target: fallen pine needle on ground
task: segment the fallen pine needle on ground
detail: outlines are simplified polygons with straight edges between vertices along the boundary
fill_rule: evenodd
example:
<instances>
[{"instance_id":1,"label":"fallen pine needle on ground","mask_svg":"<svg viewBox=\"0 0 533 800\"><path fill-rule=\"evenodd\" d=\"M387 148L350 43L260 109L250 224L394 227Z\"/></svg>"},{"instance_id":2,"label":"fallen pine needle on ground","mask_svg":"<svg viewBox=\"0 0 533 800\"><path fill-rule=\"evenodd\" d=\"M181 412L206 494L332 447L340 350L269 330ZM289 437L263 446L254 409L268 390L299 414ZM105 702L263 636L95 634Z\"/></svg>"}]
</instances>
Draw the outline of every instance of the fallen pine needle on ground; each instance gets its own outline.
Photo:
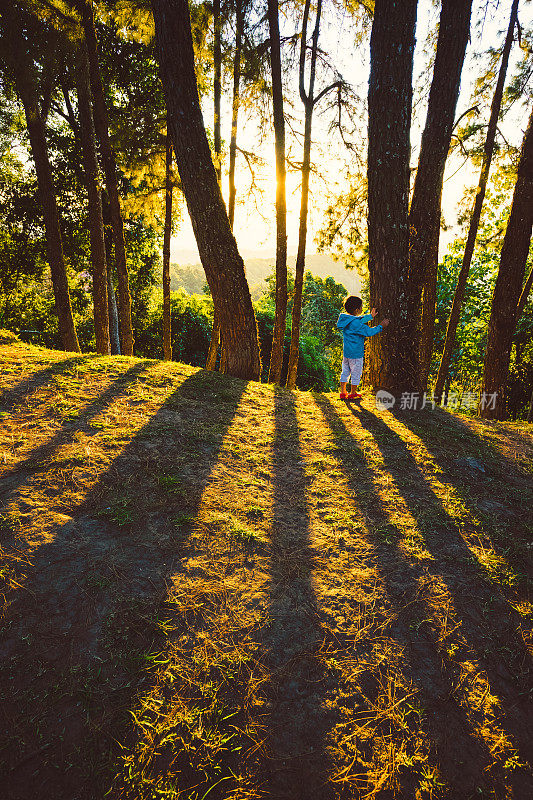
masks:
<instances>
[{"instance_id":1,"label":"fallen pine needle on ground","mask_svg":"<svg viewBox=\"0 0 533 800\"><path fill-rule=\"evenodd\" d=\"M533 797L532 628L533 436L530 424L485 422L440 410L400 413L376 410L371 399L354 406L340 403L335 395L300 392L238 380L173 362L68 354L14 342L0 345L0 436L1 496L0 783L4 800L43 798L73 800L182 798L188 800L456 799L481 798L528 800Z\"/></svg>"}]
</instances>

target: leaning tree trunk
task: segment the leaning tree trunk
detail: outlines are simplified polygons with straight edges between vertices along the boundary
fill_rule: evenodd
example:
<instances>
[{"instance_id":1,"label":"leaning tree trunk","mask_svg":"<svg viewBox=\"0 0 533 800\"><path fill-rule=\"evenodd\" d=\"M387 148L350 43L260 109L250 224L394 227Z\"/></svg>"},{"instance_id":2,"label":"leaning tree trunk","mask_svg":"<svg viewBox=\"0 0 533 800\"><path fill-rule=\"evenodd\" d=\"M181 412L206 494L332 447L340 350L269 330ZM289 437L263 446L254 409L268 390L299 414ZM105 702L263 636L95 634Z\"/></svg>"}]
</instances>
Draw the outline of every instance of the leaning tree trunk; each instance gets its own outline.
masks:
<instances>
[{"instance_id":1,"label":"leaning tree trunk","mask_svg":"<svg viewBox=\"0 0 533 800\"><path fill-rule=\"evenodd\" d=\"M469 35L472 0L442 0L438 38L433 77L429 97L426 122L423 134L409 216L410 253L409 284L410 294L410 313L417 317L421 306L420 357L422 389L426 388L432 353L435 321L436 292L443 178L452 133L465 53ZM422 290L425 299L422 304Z\"/></svg>"},{"instance_id":2,"label":"leaning tree trunk","mask_svg":"<svg viewBox=\"0 0 533 800\"><path fill-rule=\"evenodd\" d=\"M163 287L163 356L165 360L172 360L171 334L170 278L170 248L172 221L172 196L173 192L171 171L172 163L172 144L170 136L167 131L166 142L166 172L165 195L165 219L164 228L163 261L162 283Z\"/></svg>"},{"instance_id":3,"label":"leaning tree trunk","mask_svg":"<svg viewBox=\"0 0 533 800\"><path fill-rule=\"evenodd\" d=\"M311 148L312 116L315 102L314 95L314 89L322 4L321 0L317 2L315 26L312 39L309 87L306 92L304 84L307 49L307 28L310 6L310 0L306 0L303 17L300 56L299 73L300 95L305 111L303 160L301 169L302 179L298 247L295 271L291 333L291 341L286 386L290 389L295 388L299 355L301 313L305 262L307 227L309 184L311 162L310 160Z\"/></svg>"},{"instance_id":4,"label":"leaning tree trunk","mask_svg":"<svg viewBox=\"0 0 533 800\"><path fill-rule=\"evenodd\" d=\"M500 258L500 265L493 295L488 331L488 337L485 358L482 397L486 397L496 394L495 403L487 402L481 404L481 415L486 418L504 419L506 415L505 398L505 387L507 380L512 342L517 320L517 311L523 284L533 225L533 112L532 110L522 147L512 205Z\"/></svg>"},{"instance_id":5,"label":"leaning tree trunk","mask_svg":"<svg viewBox=\"0 0 533 800\"><path fill-rule=\"evenodd\" d=\"M280 383L282 370L287 306L287 244L286 221L286 173L285 150L285 132L283 102L278 0L268 0L268 12L270 36L273 110L275 141L276 175L276 306L269 374L269 382Z\"/></svg>"},{"instance_id":6,"label":"leaning tree trunk","mask_svg":"<svg viewBox=\"0 0 533 800\"><path fill-rule=\"evenodd\" d=\"M3 11L10 26L10 40L7 44L13 49L12 63L16 88L24 108L30 144L36 172L39 196L42 207L45 227L47 254L50 268L61 342L65 351L80 352L72 312L68 282L63 252L59 214L56 199L51 167L47 151L46 126L38 106L37 91L32 74L32 67L25 61L26 46L17 22L18 11L9 7Z\"/></svg>"},{"instance_id":7,"label":"leaning tree trunk","mask_svg":"<svg viewBox=\"0 0 533 800\"><path fill-rule=\"evenodd\" d=\"M184 0L152 0L156 32L157 50L168 113L168 122L181 181L202 262L215 305L220 312L222 345L226 352L226 372L237 377L252 379L260 379L261 363L257 327L243 263L230 227L212 159L202 118L194 67L194 55L188 3Z\"/></svg>"},{"instance_id":8,"label":"leaning tree trunk","mask_svg":"<svg viewBox=\"0 0 533 800\"><path fill-rule=\"evenodd\" d=\"M118 282L119 318L122 351L124 355L133 355L133 334L131 316L131 303L122 217L118 188L116 163L109 136L109 124L99 64L97 39L91 0L78 0L87 46L93 102L95 127L100 146L110 206L111 221L113 229L115 252L115 264Z\"/></svg>"},{"instance_id":9,"label":"leaning tree trunk","mask_svg":"<svg viewBox=\"0 0 533 800\"><path fill-rule=\"evenodd\" d=\"M412 76L417 0L376 0L370 46L371 57L368 102L368 223L370 292L371 304L379 309L380 314L391 319L391 325L387 332L372 338L368 345L368 377L374 388L382 387L396 395L405 391L416 392L420 390L416 326L416 320L410 312L408 304L409 232L408 220L410 132L412 95Z\"/></svg>"},{"instance_id":10,"label":"leaning tree trunk","mask_svg":"<svg viewBox=\"0 0 533 800\"><path fill-rule=\"evenodd\" d=\"M240 88L241 66L242 43L244 22L244 0L236 0L236 39L233 72L233 88L232 111L231 133L229 153L229 182L228 215L231 228L233 231L236 192L235 181L235 173L237 142L238 116L240 101Z\"/></svg>"},{"instance_id":11,"label":"leaning tree trunk","mask_svg":"<svg viewBox=\"0 0 533 800\"><path fill-rule=\"evenodd\" d=\"M484 148L482 166L465 248L462 265L459 274L447 328L444 346L434 391L436 399L440 404L444 384L448 373L455 342L467 281L475 246L492 158L509 57L512 45L514 30L517 20L518 0L513 0L512 8L495 91L492 102L490 116Z\"/></svg>"},{"instance_id":12,"label":"leaning tree trunk","mask_svg":"<svg viewBox=\"0 0 533 800\"><path fill-rule=\"evenodd\" d=\"M98 354L110 354L110 348L107 285L107 271L99 169L92 109L88 62L85 43L81 41L76 52L76 68L79 126L83 157L84 173L88 199L88 225L89 229L93 278L93 297L96 350Z\"/></svg>"}]
</instances>

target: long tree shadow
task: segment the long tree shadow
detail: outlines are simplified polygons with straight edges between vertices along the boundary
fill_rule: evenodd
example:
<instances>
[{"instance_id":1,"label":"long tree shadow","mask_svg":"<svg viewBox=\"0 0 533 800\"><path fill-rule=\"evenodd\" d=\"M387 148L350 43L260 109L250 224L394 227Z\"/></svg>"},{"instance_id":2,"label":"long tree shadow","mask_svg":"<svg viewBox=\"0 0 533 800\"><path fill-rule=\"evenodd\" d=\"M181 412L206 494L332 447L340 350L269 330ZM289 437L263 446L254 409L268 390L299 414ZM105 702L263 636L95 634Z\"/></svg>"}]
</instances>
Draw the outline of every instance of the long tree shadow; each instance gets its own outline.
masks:
<instances>
[{"instance_id":1,"label":"long tree shadow","mask_svg":"<svg viewBox=\"0 0 533 800\"><path fill-rule=\"evenodd\" d=\"M148 363L140 362L131 367L113 382L100 394L86 405L75 417L63 422L54 435L28 453L24 460L16 464L12 469L4 471L2 479L0 514L11 495L22 485L27 481L29 475L35 476L40 472L47 471L51 459L58 449L69 443L73 442L78 432L91 432L91 421L119 397L128 393L132 384L148 369Z\"/></svg>"},{"instance_id":2,"label":"long tree shadow","mask_svg":"<svg viewBox=\"0 0 533 800\"><path fill-rule=\"evenodd\" d=\"M346 463L346 451L361 454L360 447L328 399L322 396L316 400L335 439L339 464L370 523L369 536L374 539L376 563L395 611L395 620L391 625L391 634L404 647L408 663L409 676L418 688L427 717L427 724L433 744L432 757L452 791L451 797L463 800L482 786L500 797L504 789L501 775L488 775L494 760L488 746L476 732L459 701L457 689L459 677L457 666L448 658L437 631L427 623L435 613L420 594L420 580L423 576L423 568L416 563L410 563L399 546L402 533L390 520L376 487L372 472L362 459ZM382 421L361 407L351 411L373 435L383 456L384 461L415 519L421 519L428 506L439 507L438 501L426 484L404 443ZM444 536L455 546L441 546L442 532L426 535L428 546L435 558L434 572L446 581L458 612L464 617L466 630L471 633L472 626L469 622L490 590L477 594L477 584L474 598L468 594L460 597L450 576L456 558L466 546L457 542L452 521L439 509L445 528ZM511 731L514 741L525 746L531 744L519 725L525 721L524 714L515 716L509 704L505 709L503 721ZM407 776L402 796L413 797L415 789ZM387 530L386 543L372 532ZM420 505L413 503L413 492L422 493ZM503 684L501 679L490 683L496 691ZM392 440L395 450L386 447ZM526 794L516 794L525 800ZM402 459L397 458L400 447ZM521 653L526 657L522 643ZM481 662L484 655L478 653ZM489 677L495 677L492 669ZM472 569L472 578L477 577Z\"/></svg>"},{"instance_id":3,"label":"long tree shadow","mask_svg":"<svg viewBox=\"0 0 533 800\"><path fill-rule=\"evenodd\" d=\"M67 372L70 367L81 361L86 359L86 356L80 356L62 359L42 370L33 373L15 386L4 390L0 390L0 411L4 411L11 410L15 404L20 404L26 400L28 396L47 384L52 378L63 373Z\"/></svg>"},{"instance_id":4,"label":"long tree shadow","mask_svg":"<svg viewBox=\"0 0 533 800\"><path fill-rule=\"evenodd\" d=\"M478 565L456 524L428 482L405 441L380 418L363 407L350 408L362 426L372 434L381 453L385 467L390 473L412 516L418 524L426 545L434 560L428 566L429 571L442 578L451 594L456 612L461 620L461 629L475 658L486 673L491 691L499 697L501 710L496 720L508 734L519 752L522 763L533 763L533 718L531 705L527 700L533 674L532 659L520 634L520 617L495 585L490 583ZM529 793L520 796L530 796L533 792L533 781L530 776L517 777L517 791Z\"/></svg>"},{"instance_id":5,"label":"long tree shadow","mask_svg":"<svg viewBox=\"0 0 533 800\"><path fill-rule=\"evenodd\" d=\"M492 548L503 557L518 575L532 568L530 543L533 524L533 482L530 474L524 474L519 465L496 448L454 415L437 408L433 411L415 413L395 412L394 416L420 440L443 472L445 482L450 485L473 515L481 520L490 537ZM524 437L516 439L516 444L524 446ZM505 436L512 436L512 432L506 431Z\"/></svg>"},{"instance_id":6,"label":"long tree shadow","mask_svg":"<svg viewBox=\"0 0 533 800\"><path fill-rule=\"evenodd\" d=\"M266 787L266 795L277 800L320 800L333 797L332 790L326 785L332 769L325 751L325 736L332 723L324 704L326 677L318 652L329 634L321 624L312 578L316 559L310 542L310 520L307 496L309 480L306 476L293 395L277 390L275 396L275 429L273 447L273 477L274 487L268 594L268 610L271 623L259 639L263 654L262 658L270 674L267 690L271 707L268 723L268 739L273 759L265 765L269 773Z\"/></svg>"},{"instance_id":7,"label":"long tree shadow","mask_svg":"<svg viewBox=\"0 0 533 800\"><path fill-rule=\"evenodd\" d=\"M123 734L133 696L154 679L144 667L151 648L164 646L155 619L167 596L167 583L191 548L188 538L210 475L217 462L222 443L247 385L199 370L173 390L92 485L87 495L67 509L63 500L61 522L51 529L45 542L31 552L31 563L26 563L5 594L7 609L4 621L0 678L4 723L2 797L8 800L34 796L87 800L102 797L111 777L102 773L103 765L110 763L109 752L120 753L117 742ZM87 407L76 423L78 431L121 390L115 384ZM72 434L69 428L31 455L31 462L61 445ZM129 370L120 384L123 390L149 366L141 363ZM213 394L213 384L221 384L217 402L206 415L205 403L198 399ZM27 468L17 473L19 488L30 473Z\"/></svg>"}]
</instances>

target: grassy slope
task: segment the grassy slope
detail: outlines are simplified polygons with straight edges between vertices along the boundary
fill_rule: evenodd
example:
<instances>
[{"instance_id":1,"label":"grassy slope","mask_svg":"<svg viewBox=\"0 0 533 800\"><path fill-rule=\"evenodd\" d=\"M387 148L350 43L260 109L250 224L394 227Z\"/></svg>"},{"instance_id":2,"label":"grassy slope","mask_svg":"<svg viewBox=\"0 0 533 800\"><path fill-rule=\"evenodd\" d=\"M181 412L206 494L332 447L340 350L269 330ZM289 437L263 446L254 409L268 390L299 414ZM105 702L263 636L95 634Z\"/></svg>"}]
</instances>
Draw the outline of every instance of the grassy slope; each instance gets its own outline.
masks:
<instances>
[{"instance_id":1,"label":"grassy slope","mask_svg":"<svg viewBox=\"0 0 533 800\"><path fill-rule=\"evenodd\" d=\"M116 357L74 356L15 343L0 345L2 495L0 584L5 605L0 642L0 743L3 798L126 798L318 800L329 798L533 798L531 685L532 432L528 425L483 423L438 411L399 416L376 412L369 401L349 408L331 395L289 392L208 373L183 365Z\"/></svg>"}]
</instances>

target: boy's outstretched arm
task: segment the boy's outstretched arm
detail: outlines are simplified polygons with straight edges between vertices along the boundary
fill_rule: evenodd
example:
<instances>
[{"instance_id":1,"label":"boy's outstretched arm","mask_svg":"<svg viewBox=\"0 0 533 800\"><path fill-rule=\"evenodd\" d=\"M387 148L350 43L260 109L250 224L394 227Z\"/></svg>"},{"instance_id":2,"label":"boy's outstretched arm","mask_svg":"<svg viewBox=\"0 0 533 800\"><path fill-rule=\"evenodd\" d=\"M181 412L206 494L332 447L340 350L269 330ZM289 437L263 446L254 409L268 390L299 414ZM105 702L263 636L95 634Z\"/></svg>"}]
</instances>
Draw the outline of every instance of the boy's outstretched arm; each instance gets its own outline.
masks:
<instances>
[{"instance_id":1,"label":"boy's outstretched arm","mask_svg":"<svg viewBox=\"0 0 533 800\"><path fill-rule=\"evenodd\" d=\"M375 326L371 327L367 325L363 325L360 331L360 334L366 337L374 336L375 335L381 333L384 328L389 324L389 320L385 318L382 322Z\"/></svg>"}]
</instances>

